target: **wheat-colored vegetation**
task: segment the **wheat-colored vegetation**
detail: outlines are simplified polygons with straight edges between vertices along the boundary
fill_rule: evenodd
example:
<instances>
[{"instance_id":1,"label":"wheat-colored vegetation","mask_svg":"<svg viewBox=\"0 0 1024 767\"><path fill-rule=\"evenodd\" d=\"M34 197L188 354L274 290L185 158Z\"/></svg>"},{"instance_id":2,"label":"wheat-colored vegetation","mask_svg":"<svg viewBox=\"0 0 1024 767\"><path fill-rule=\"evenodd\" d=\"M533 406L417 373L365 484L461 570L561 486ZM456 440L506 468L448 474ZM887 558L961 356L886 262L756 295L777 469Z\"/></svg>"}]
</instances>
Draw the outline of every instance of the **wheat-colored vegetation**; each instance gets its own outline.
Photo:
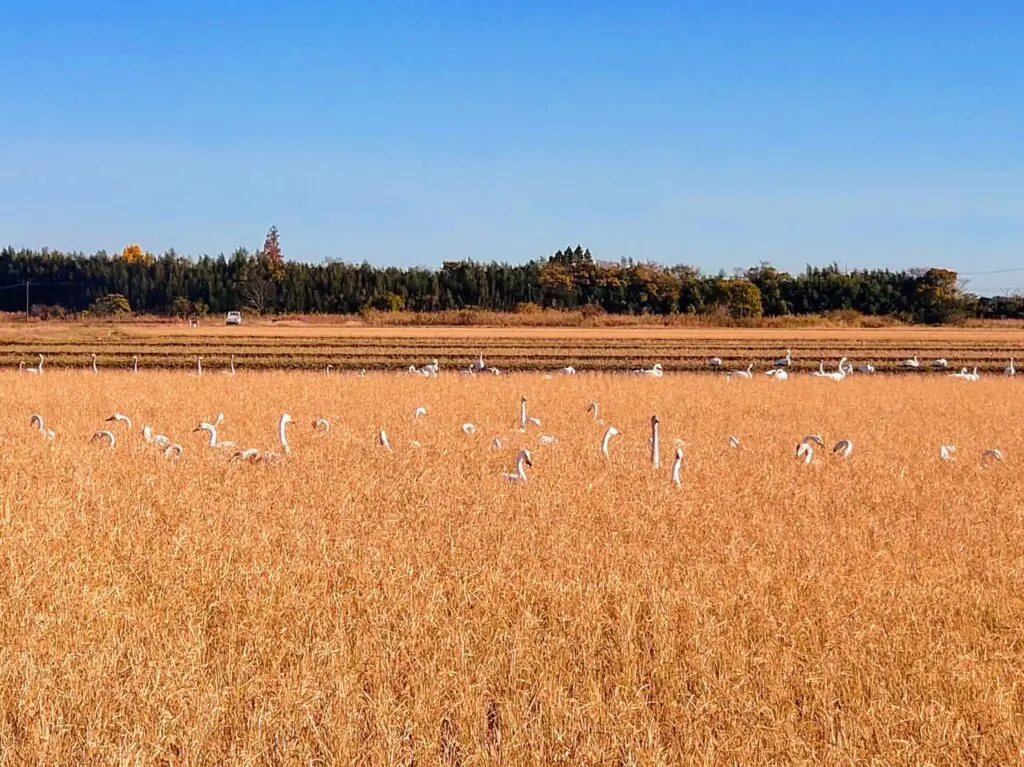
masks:
<instances>
[{"instance_id":1,"label":"wheat-colored vegetation","mask_svg":"<svg viewBox=\"0 0 1024 767\"><path fill-rule=\"evenodd\" d=\"M696 376L651 380L611 375L414 378L395 374L331 376L295 373L212 375L53 372L40 376L0 374L3 489L0 513L0 760L7 763L330 764L1017 764L1024 741L1024 438L1018 425L1020 382L986 377L976 384L925 377L735 382ZM279 414L292 414L291 458L273 465L232 464L190 430L223 410L221 436L245 447L274 448ZM821 451L810 467L793 460L794 444L809 431L857 444L848 461ZM187 446L181 461L167 461L137 434L145 423ZM134 418L113 449L89 439L115 409ZM591 399L601 403L601 419L622 429L606 462L599 456L600 426L585 411ZM522 445L534 452L529 483L515 487L500 480ZM647 437L651 414L662 418L662 470L649 467ZM682 487L671 486L668 469L677 435L687 442ZM521 393L543 428L515 431ZM37 411L58 434L51 444L28 424ZM982 468L977 458L985 448L1001 448L1005 462ZM957 462L939 461L941 444L958 445ZM385 427L395 449L386 453L373 438ZM313 432L315 416L331 420L328 434ZM540 434L557 435L557 445L540 446ZM494 436L508 438L504 450L490 450Z\"/></svg>"}]
</instances>

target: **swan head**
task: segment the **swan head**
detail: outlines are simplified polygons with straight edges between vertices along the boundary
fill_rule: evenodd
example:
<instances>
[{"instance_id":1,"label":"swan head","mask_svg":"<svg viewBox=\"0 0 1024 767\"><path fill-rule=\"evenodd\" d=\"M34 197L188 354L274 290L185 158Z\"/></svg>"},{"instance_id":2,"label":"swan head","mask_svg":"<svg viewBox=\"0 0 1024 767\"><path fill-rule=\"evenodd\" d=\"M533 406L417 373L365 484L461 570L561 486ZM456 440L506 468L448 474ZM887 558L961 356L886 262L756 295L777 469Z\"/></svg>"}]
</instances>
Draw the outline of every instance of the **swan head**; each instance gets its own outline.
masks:
<instances>
[{"instance_id":1,"label":"swan head","mask_svg":"<svg viewBox=\"0 0 1024 767\"><path fill-rule=\"evenodd\" d=\"M660 424L660 420L657 415L653 415L651 418L651 423L652 427L656 426Z\"/></svg>"},{"instance_id":2,"label":"swan head","mask_svg":"<svg viewBox=\"0 0 1024 767\"><path fill-rule=\"evenodd\" d=\"M520 451L519 455L519 459L525 463L528 466L532 467L532 456L529 450L524 448Z\"/></svg>"},{"instance_id":3,"label":"swan head","mask_svg":"<svg viewBox=\"0 0 1024 767\"><path fill-rule=\"evenodd\" d=\"M281 416L280 420L280 424L282 427L287 424L294 423L293 418L288 414L286 413Z\"/></svg>"}]
</instances>

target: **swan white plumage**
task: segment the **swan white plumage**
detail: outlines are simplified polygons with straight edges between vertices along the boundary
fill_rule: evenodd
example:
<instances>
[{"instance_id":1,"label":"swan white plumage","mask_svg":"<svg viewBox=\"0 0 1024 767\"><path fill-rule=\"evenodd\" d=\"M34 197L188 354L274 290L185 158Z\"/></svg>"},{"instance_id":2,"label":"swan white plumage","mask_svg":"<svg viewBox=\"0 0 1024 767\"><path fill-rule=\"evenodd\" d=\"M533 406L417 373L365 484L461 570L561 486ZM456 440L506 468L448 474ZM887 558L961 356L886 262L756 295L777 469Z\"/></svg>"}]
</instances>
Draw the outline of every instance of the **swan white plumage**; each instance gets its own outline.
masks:
<instances>
[{"instance_id":1,"label":"swan white plumage","mask_svg":"<svg viewBox=\"0 0 1024 767\"><path fill-rule=\"evenodd\" d=\"M835 444L832 450L833 454L838 454L841 458L846 459L853 453L854 445L852 441L848 439L843 439Z\"/></svg>"},{"instance_id":2,"label":"swan white plumage","mask_svg":"<svg viewBox=\"0 0 1024 767\"><path fill-rule=\"evenodd\" d=\"M390 451L392 448L387 434L384 429L380 429L378 433L378 444L386 450Z\"/></svg>"},{"instance_id":3,"label":"swan white plumage","mask_svg":"<svg viewBox=\"0 0 1024 767\"><path fill-rule=\"evenodd\" d=\"M804 444L815 443L820 447L824 447L824 444L822 436L817 434L811 434L807 435L800 440L800 444Z\"/></svg>"},{"instance_id":4,"label":"swan white plumage","mask_svg":"<svg viewBox=\"0 0 1024 767\"><path fill-rule=\"evenodd\" d=\"M219 441L217 427L213 424L205 422L201 422L197 428L193 430L193 433L204 431L209 434L209 438L208 447L215 449L223 449L236 447L236 443L231 441Z\"/></svg>"},{"instance_id":5,"label":"swan white plumage","mask_svg":"<svg viewBox=\"0 0 1024 767\"><path fill-rule=\"evenodd\" d=\"M325 433L329 432L330 426L330 422L326 419L321 418L317 418L313 420L312 425L314 431L321 431Z\"/></svg>"},{"instance_id":6,"label":"swan white plumage","mask_svg":"<svg viewBox=\"0 0 1024 767\"><path fill-rule=\"evenodd\" d=\"M332 370L334 369L334 366L330 364L327 364L325 368L325 375L330 375Z\"/></svg>"},{"instance_id":7,"label":"swan white plumage","mask_svg":"<svg viewBox=\"0 0 1024 767\"><path fill-rule=\"evenodd\" d=\"M707 360L708 367L715 368L722 368L723 363L720 357L712 357Z\"/></svg>"},{"instance_id":8,"label":"swan white plumage","mask_svg":"<svg viewBox=\"0 0 1024 767\"><path fill-rule=\"evenodd\" d=\"M659 431L660 420L657 415L652 415L651 420L650 455L652 467L655 469L660 469L660 454Z\"/></svg>"},{"instance_id":9,"label":"swan white plumage","mask_svg":"<svg viewBox=\"0 0 1024 767\"><path fill-rule=\"evenodd\" d=\"M1009 365L1004 371L1005 376L1016 376L1016 371L1014 362L1014 358L1010 358Z\"/></svg>"},{"instance_id":10,"label":"swan white plumage","mask_svg":"<svg viewBox=\"0 0 1024 767\"><path fill-rule=\"evenodd\" d=\"M133 374L138 374L138 367L139 355L133 355L133 366L132 370Z\"/></svg>"},{"instance_id":11,"label":"swan white plumage","mask_svg":"<svg viewBox=\"0 0 1024 767\"><path fill-rule=\"evenodd\" d=\"M92 372L95 374L98 374L97 357L97 353L92 353L91 358L92 362L91 363Z\"/></svg>"},{"instance_id":12,"label":"swan white plumage","mask_svg":"<svg viewBox=\"0 0 1024 767\"><path fill-rule=\"evenodd\" d=\"M43 370L44 359L43 354L40 353L38 356L39 361L37 367L31 367L25 368L24 372L28 374L42 374Z\"/></svg>"},{"instance_id":13,"label":"swan white plumage","mask_svg":"<svg viewBox=\"0 0 1024 767\"><path fill-rule=\"evenodd\" d=\"M681 470L684 458L684 448L683 444L677 444L673 462L671 475L673 484L677 487L681 485Z\"/></svg>"},{"instance_id":14,"label":"swan white plumage","mask_svg":"<svg viewBox=\"0 0 1024 767\"><path fill-rule=\"evenodd\" d=\"M196 369L195 374L198 376L202 376L203 373L202 368L202 356L197 354L196 361Z\"/></svg>"},{"instance_id":15,"label":"swan white plumage","mask_svg":"<svg viewBox=\"0 0 1024 767\"><path fill-rule=\"evenodd\" d=\"M634 371L635 374L647 377L659 378L663 377L663 369L661 363L656 363L649 369L644 369L642 368Z\"/></svg>"},{"instance_id":16,"label":"swan white plumage","mask_svg":"<svg viewBox=\"0 0 1024 767\"><path fill-rule=\"evenodd\" d=\"M740 440L738 436L733 435L728 437L728 441L729 447L733 449L738 449L740 446Z\"/></svg>"},{"instance_id":17,"label":"swan white plumage","mask_svg":"<svg viewBox=\"0 0 1024 767\"><path fill-rule=\"evenodd\" d=\"M104 419L108 422L123 423L129 431L132 427L132 422L129 417L118 412L115 413L106 419Z\"/></svg>"},{"instance_id":18,"label":"swan white plumage","mask_svg":"<svg viewBox=\"0 0 1024 767\"><path fill-rule=\"evenodd\" d=\"M514 473L504 473L502 478L506 481L514 484L527 482L528 478L525 470L526 466L532 467L532 457L528 449L524 448L519 451L516 461L516 469Z\"/></svg>"},{"instance_id":19,"label":"swan white plumage","mask_svg":"<svg viewBox=\"0 0 1024 767\"><path fill-rule=\"evenodd\" d=\"M731 371L727 374L727 378L734 376L744 379L753 379L753 364L751 363L746 370L735 370Z\"/></svg>"},{"instance_id":20,"label":"swan white plumage","mask_svg":"<svg viewBox=\"0 0 1024 767\"><path fill-rule=\"evenodd\" d=\"M834 381L840 381L844 380L847 374L847 358L843 357L840 362L837 371L824 373L824 377Z\"/></svg>"},{"instance_id":21,"label":"swan white plumage","mask_svg":"<svg viewBox=\"0 0 1024 767\"><path fill-rule=\"evenodd\" d=\"M116 442L116 437L113 432L106 430L100 430L93 433L92 441L101 441L104 439L108 439L112 450L115 446Z\"/></svg>"},{"instance_id":22,"label":"swan white plumage","mask_svg":"<svg viewBox=\"0 0 1024 767\"><path fill-rule=\"evenodd\" d=\"M419 406L414 410L413 415L414 418L418 418L427 415L427 408L424 406Z\"/></svg>"},{"instance_id":23,"label":"swan white plumage","mask_svg":"<svg viewBox=\"0 0 1024 767\"><path fill-rule=\"evenodd\" d=\"M934 360L930 363L932 368L943 369L948 369L949 365L948 361L944 358L940 358Z\"/></svg>"},{"instance_id":24,"label":"swan white plumage","mask_svg":"<svg viewBox=\"0 0 1024 767\"><path fill-rule=\"evenodd\" d=\"M165 459L170 459L173 457L176 459L181 457L183 453L183 447L179 444L175 443L171 443L163 448L162 454Z\"/></svg>"},{"instance_id":25,"label":"swan white plumage","mask_svg":"<svg viewBox=\"0 0 1024 767\"><path fill-rule=\"evenodd\" d=\"M165 435L161 434L153 434L151 426L145 424L142 429L142 434L144 441L148 444L155 444L160 447L165 447L171 443L170 439Z\"/></svg>"},{"instance_id":26,"label":"swan white plumage","mask_svg":"<svg viewBox=\"0 0 1024 767\"><path fill-rule=\"evenodd\" d=\"M609 426L603 437L601 447L601 452L605 459L610 459L609 452L609 445L610 441L613 437L622 434L615 426Z\"/></svg>"},{"instance_id":27,"label":"swan white plumage","mask_svg":"<svg viewBox=\"0 0 1024 767\"><path fill-rule=\"evenodd\" d=\"M521 430L525 430L527 423L527 401L525 396L521 396L520 403L520 412L519 425Z\"/></svg>"},{"instance_id":28,"label":"swan white plumage","mask_svg":"<svg viewBox=\"0 0 1024 767\"><path fill-rule=\"evenodd\" d=\"M768 370L765 374L777 380L788 380L789 376L788 372L783 368L775 368Z\"/></svg>"},{"instance_id":29,"label":"swan white plumage","mask_svg":"<svg viewBox=\"0 0 1024 767\"><path fill-rule=\"evenodd\" d=\"M475 434L477 430L475 424L467 422L462 424L461 429L464 434L471 435Z\"/></svg>"},{"instance_id":30,"label":"swan white plumage","mask_svg":"<svg viewBox=\"0 0 1024 767\"><path fill-rule=\"evenodd\" d=\"M956 446L950 445L940 445L940 459L949 462L956 460L953 455L956 451Z\"/></svg>"},{"instance_id":31,"label":"swan white plumage","mask_svg":"<svg viewBox=\"0 0 1024 767\"><path fill-rule=\"evenodd\" d=\"M33 414L30 418L30 423L33 427L37 428L44 438L51 441L55 439L55 434L53 430L45 428L42 416L38 414Z\"/></svg>"},{"instance_id":32,"label":"swan white plumage","mask_svg":"<svg viewBox=\"0 0 1024 767\"><path fill-rule=\"evenodd\" d=\"M487 370L490 373L494 375L500 375L501 371L496 367L488 367Z\"/></svg>"},{"instance_id":33,"label":"swan white plumage","mask_svg":"<svg viewBox=\"0 0 1024 767\"><path fill-rule=\"evenodd\" d=\"M792 354L791 349L787 349L785 357L780 359L776 359L773 363L776 368L788 367L792 365Z\"/></svg>"},{"instance_id":34,"label":"swan white plumage","mask_svg":"<svg viewBox=\"0 0 1024 767\"><path fill-rule=\"evenodd\" d=\"M227 374L232 376L236 374L234 362L235 355L233 353L230 355L229 368L226 372Z\"/></svg>"},{"instance_id":35,"label":"swan white plumage","mask_svg":"<svg viewBox=\"0 0 1024 767\"><path fill-rule=\"evenodd\" d=\"M910 359L903 360L899 364L899 368L910 369L920 369L920 361L916 355Z\"/></svg>"},{"instance_id":36,"label":"swan white plumage","mask_svg":"<svg viewBox=\"0 0 1024 767\"><path fill-rule=\"evenodd\" d=\"M857 370L862 373L868 374L872 374L876 372L875 366L869 363L867 363L857 367Z\"/></svg>"},{"instance_id":37,"label":"swan white plumage","mask_svg":"<svg viewBox=\"0 0 1024 767\"><path fill-rule=\"evenodd\" d=\"M571 366L565 366L567 367L560 368L558 372L564 375L576 375L576 369Z\"/></svg>"},{"instance_id":38,"label":"swan white plumage","mask_svg":"<svg viewBox=\"0 0 1024 767\"><path fill-rule=\"evenodd\" d=\"M595 423L599 423L599 404L595 401L591 401L587 408L587 412L593 414L593 419Z\"/></svg>"},{"instance_id":39,"label":"swan white plumage","mask_svg":"<svg viewBox=\"0 0 1024 767\"><path fill-rule=\"evenodd\" d=\"M802 442L798 444L796 451L795 456L798 461L802 460L805 465L812 462L814 454L814 450L810 443L806 442Z\"/></svg>"},{"instance_id":40,"label":"swan white plumage","mask_svg":"<svg viewBox=\"0 0 1024 767\"><path fill-rule=\"evenodd\" d=\"M232 461L269 462L279 461L291 455L291 450L287 440L286 429L287 425L294 422L290 415L286 413L280 416L278 427L278 438L281 449L281 453L270 451L261 453L258 449L250 448L239 451L232 456Z\"/></svg>"},{"instance_id":41,"label":"swan white plumage","mask_svg":"<svg viewBox=\"0 0 1024 767\"><path fill-rule=\"evenodd\" d=\"M987 465L993 461L999 462L1003 462L1003 455L1000 449L987 449L981 453L980 459L981 465Z\"/></svg>"},{"instance_id":42,"label":"swan white plumage","mask_svg":"<svg viewBox=\"0 0 1024 767\"><path fill-rule=\"evenodd\" d=\"M538 444L544 446L549 446L557 444L558 440L556 436L552 435L541 435L538 440Z\"/></svg>"}]
</instances>

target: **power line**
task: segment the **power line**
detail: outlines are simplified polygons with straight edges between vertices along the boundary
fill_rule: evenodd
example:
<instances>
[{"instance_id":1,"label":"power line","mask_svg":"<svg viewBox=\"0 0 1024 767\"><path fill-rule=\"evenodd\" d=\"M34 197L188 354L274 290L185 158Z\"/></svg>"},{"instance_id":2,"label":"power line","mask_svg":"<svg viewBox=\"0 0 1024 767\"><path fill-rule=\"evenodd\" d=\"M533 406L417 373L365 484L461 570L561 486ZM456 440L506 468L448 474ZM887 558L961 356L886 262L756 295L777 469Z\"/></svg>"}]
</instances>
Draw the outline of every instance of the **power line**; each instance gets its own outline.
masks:
<instances>
[{"instance_id":1,"label":"power line","mask_svg":"<svg viewBox=\"0 0 1024 767\"><path fill-rule=\"evenodd\" d=\"M963 272L957 273L961 276L973 276L990 275L1012 273L1024 272L1024 268L1009 268L1005 269L971 272Z\"/></svg>"}]
</instances>

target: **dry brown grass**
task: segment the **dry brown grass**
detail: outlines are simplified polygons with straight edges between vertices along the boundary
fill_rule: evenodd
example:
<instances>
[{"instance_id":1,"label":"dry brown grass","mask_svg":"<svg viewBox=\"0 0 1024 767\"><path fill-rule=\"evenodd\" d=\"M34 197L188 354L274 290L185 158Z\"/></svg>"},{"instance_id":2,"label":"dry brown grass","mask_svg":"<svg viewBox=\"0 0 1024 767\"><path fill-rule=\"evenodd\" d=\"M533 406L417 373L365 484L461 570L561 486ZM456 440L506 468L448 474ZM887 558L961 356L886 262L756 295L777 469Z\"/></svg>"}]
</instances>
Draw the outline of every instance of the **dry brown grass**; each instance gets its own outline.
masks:
<instances>
[{"instance_id":1,"label":"dry brown grass","mask_svg":"<svg viewBox=\"0 0 1024 767\"><path fill-rule=\"evenodd\" d=\"M50 373L39 379L0 373L3 491L0 526L3 608L0 629L0 752L5 763L342 764L850 764L1017 764L1024 739L1021 627L1024 623L1024 438L1016 425L1022 383L989 378L973 385L942 379L735 381L697 377L650 380L611 376L416 379L409 376L215 375ZM220 409L227 414L221 437L270 448L280 412L294 416L292 459L278 465L229 465L189 432ZM181 463L166 463L134 433L110 451L87 440L114 409L183 441L189 449ZM809 430L856 441L853 458L796 465L792 445ZM592 398L624 433L607 464L597 454L601 430L583 412ZM510 433L521 392L559 444L540 448L537 434ZM520 444L532 447L535 465L527 486L509 487L499 479ZM655 474L646 466L648 418L661 415L665 468ZM687 440L688 460L680 490L667 481L672 439ZM47 445L27 425L31 412L42 412L59 439ZM988 446L1004 449L1006 464L983 470L975 459ZM378 427L386 426L396 449L388 455L372 444ZM958 463L942 464L936 453L943 442L960 446ZM308 424L315 415L332 419L331 434L316 436ZM505 451L488 450L498 434L511 438ZM469 419L480 427L474 438L458 430ZM744 449L727 449L728 434L740 435ZM430 408L426 419L410 418L418 404Z\"/></svg>"}]
</instances>

